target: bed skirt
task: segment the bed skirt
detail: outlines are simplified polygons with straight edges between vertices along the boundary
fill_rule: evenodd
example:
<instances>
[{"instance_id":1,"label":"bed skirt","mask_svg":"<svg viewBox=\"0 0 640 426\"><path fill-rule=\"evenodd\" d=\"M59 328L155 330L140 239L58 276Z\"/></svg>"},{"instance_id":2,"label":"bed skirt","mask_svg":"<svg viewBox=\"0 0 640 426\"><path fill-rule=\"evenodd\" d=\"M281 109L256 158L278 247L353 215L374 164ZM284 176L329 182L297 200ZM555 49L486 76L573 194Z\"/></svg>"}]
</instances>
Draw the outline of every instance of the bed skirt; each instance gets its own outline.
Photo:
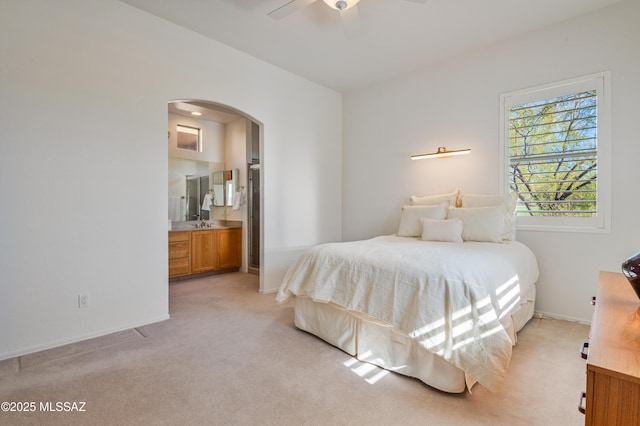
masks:
<instances>
[{"instance_id":1,"label":"bed skirt","mask_svg":"<svg viewBox=\"0 0 640 426\"><path fill-rule=\"evenodd\" d=\"M313 334L361 361L370 363L390 371L416 378L428 385L445 392L460 393L472 387L476 380L468 376L462 370L424 348L416 341L405 334L398 333L386 325L345 310L333 304L315 302L311 299L295 297L294 322L297 328ZM509 314L504 316L501 322L515 346L518 332L533 317L536 288L534 284L522 295L521 302Z\"/></svg>"}]
</instances>

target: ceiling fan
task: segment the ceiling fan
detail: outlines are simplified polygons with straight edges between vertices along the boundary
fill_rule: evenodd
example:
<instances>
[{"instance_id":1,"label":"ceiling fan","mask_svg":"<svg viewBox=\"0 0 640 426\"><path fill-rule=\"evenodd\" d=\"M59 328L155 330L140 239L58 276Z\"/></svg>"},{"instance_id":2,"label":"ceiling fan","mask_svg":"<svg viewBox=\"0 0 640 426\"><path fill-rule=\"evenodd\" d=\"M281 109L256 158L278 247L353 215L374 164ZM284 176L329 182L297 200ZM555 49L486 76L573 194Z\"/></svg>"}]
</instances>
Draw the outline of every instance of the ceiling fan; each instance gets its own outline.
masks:
<instances>
[{"instance_id":1,"label":"ceiling fan","mask_svg":"<svg viewBox=\"0 0 640 426\"><path fill-rule=\"evenodd\" d=\"M357 4L360 0L321 0L326 4L340 13L344 31L347 38L352 38L359 34L360 30L360 23ZM318 0L291 0L267 14L274 19L281 19L304 7L316 2ZM428 0L404 0L416 3L424 3Z\"/></svg>"}]
</instances>

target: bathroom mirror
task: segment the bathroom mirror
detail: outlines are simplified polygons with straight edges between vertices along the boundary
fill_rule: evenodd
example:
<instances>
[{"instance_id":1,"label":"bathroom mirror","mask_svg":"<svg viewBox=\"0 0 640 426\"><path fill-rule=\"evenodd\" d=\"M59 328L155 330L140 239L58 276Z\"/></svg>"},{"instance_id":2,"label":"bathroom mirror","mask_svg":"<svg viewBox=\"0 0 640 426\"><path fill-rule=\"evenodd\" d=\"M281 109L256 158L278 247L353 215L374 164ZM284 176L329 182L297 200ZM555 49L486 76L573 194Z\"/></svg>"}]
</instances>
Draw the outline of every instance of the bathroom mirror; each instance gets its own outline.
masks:
<instances>
[{"instance_id":1,"label":"bathroom mirror","mask_svg":"<svg viewBox=\"0 0 640 426\"><path fill-rule=\"evenodd\" d=\"M168 217L173 222L178 222L200 220L226 220L224 202L226 198L223 188L226 188L226 182L222 182L221 192L216 192L215 180L217 173L221 173L224 179L224 164L176 158L170 157L168 163ZM214 202L217 198L221 199L221 204ZM215 194L221 194L219 198Z\"/></svg>"},{"instance_id":2,"label":"bathroom mirror","mask_svg":"<svg viewBox=\"0 0 640 426\"><path fill-rule=\"evenodd\" d=\"M213 175L214 206L220 207L233 205L233 197L238 187L238 177L239 169L233 169L231 170L227 170L216 172Z\"/></svg>"}]
</instances>

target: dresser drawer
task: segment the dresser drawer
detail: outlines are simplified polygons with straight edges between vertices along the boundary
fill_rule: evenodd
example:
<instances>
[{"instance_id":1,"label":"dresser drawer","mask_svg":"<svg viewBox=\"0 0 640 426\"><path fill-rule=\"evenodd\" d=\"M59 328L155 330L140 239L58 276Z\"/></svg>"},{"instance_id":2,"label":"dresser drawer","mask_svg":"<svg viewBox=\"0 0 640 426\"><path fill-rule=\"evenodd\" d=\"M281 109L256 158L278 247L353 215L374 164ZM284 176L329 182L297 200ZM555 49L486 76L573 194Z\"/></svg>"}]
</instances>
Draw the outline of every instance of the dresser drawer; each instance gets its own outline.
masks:
<instances>
[{"instance_id":1,"label":"dresser drawer","mask_svg":"<svg viewBox=\"0 0 640 426\"><path fill-rule=\"evenodd\" d=\"M169 276L171 277L181 275L185 275L190 273L190 262L188 257L184 258L176 259L169 259Z\"/></svg>"},{"instance_id":2,"label":"dresser drawer","mask_svg":"<svg viewBox=\"0 0 640 426\"><path fill-rule=\"evenodd\" d=\"M190 239L190 232L169 232L168 235L168 241L169 243L181 241L187 241L187 243Z\"/></svg>"},{"instance_id":3,"label":"dresser drawer","mask_svg":"<svg viewBox=\"0 0 640 426\"><path fill-rule=\"evenodd\" d=\"M188 258L190 253L190 245L189 241L182 241L178 242L173 242L169 243L169 259Z\"/></svg>"}]
</instances>

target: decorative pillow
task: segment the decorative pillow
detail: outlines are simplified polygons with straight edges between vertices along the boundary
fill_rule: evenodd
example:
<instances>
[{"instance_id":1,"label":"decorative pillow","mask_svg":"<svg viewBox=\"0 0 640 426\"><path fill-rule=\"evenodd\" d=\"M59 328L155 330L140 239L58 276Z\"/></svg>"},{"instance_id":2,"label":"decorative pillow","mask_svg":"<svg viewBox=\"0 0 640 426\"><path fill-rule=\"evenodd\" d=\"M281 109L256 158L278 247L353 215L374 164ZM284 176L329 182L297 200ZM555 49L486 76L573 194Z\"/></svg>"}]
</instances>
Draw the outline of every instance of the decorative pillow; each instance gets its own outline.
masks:
<instances>
[{"instance_id":1,"label":"decorative pillow","mask_svg":"<svg viewBox=\"0 0 640 426\"><path fill-rule=\"evenodd\" d=\"M433 195L425 196L414 196L416 195L410 197L410 205L436 205L441 203L446 202L451 206L456 206L457 198L460 191L458 188L454 192L446 194Z\"/></svg>"},{"instance_id":2,"label":"decorative pillow","mask_svg":"<svg viewBox=\"0 0 640 426\"><path fill-rule=\"evenodd\" d=\"M422 235L421 239L424 241L432 241L449 242L462 243L463 220L461 219L438 220L438 219L421 218L422 228Z\"/></svg>"},{"instance_id":3,"label":"decorative pillow","mask_svg":"<svg viewBox=\"0 0 640 426\"><path fill-rule=\"evenodd\" d=\"M435 219L445 219L447 213L448 203L442 203L438 205L418 206L403 206L399 228L397 235L405 237L420 237L422 233L422 226L419 218L425 217Z\"/></svg>"},{"instance_id":4,"label":"decorative pillow","mask_svg":"<svg viewBox=\"0 0 640 426\"><path fill-rule=\"evenodd\" d=\"M466 208L498 206L502 206L504 209L504 219L505 227L502 239L506 241L515 240L516 229L515 224L515 211L518 198L518 194L515 190L507 194L460 194L461 207Z\"/></svg>"},{"instance_id":5,"label":"decorative pillow","mask_svg":"<svg viewBox=\"0 0 640 426\"><path fill-rule=\"evenodd\" d=\"M463 220L463 224L462 237L464 241L501 242L505 227L504 222L504 208L500 206L493 207L457 208L448 207L447 219L453 219L457 218Z\"/></svg>"}]
</instances>

